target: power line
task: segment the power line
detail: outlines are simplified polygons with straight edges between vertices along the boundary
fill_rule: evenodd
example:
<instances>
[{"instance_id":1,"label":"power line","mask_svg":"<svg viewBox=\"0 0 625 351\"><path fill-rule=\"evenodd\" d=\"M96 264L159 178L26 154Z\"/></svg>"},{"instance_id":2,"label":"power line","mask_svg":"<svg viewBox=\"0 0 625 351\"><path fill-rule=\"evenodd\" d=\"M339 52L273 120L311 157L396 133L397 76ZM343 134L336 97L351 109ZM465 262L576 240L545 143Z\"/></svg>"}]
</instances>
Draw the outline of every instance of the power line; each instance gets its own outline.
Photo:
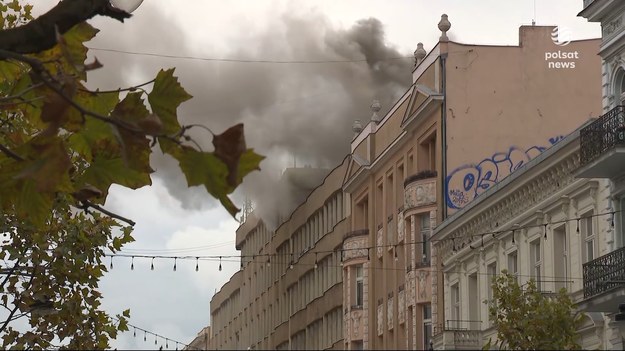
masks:
<instances>
[{"instance_id":1,"label":"power line","mask_svg":"<svg viewBox=\"0 0 625 351\"><path fill-rule=\"evenodd\" d=\"M338 63L360 63L373 61L375 62L393 60L414 59L414 56L406 56L370 59L333 60L263 60L245 59L223 58L216 58L180 55L163 54L148 52L142 52L116 49L104 48L88 47L88 49L98 51L111 52L131 55L146 56L165 58L180 59L205 61L218 62L243 63L279 64L315 64Z\"/></svg>"}]
</instances>

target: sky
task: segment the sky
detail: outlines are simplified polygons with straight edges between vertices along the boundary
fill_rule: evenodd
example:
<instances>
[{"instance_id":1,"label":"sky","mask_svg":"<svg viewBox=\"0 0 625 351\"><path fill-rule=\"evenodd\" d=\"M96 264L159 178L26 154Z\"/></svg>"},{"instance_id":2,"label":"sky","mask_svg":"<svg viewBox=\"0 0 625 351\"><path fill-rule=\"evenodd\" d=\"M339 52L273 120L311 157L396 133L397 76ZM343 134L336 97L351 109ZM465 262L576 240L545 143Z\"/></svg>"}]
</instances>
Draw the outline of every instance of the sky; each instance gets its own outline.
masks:
<instances>
[{"instance_id":1,"label":"sky","mask_svg":"<svg viewBox=\"0 0 625 351\"><path fill-rule=\"evenodd\" d=\"M91 88L112 89L136 85L152 79L160 69L175 67L181 83L194 98L180 106L179 117L183 124L200 123L218 133L239 122L245 123L247 146L268 157L261 164L261 171L248 176L232 198L240 208L246 196L253 200L273 198L272 187L283 170L294 165L333 168L348 153L354 119L367 122L372 115L369 107L374 99L380 100L383 114L411 83L412 54L420 41L428 52L437 42L440 32L437 27L441 14L446 13L451 23L450 40L466 43L504 45L518 45L518 26L531 24L533 18L537 25L555 25L567 28L573 39L597 38L601 36L600 26L577 16L582 7L582 0L438 0L297 0L146 0L124 24L108 18L95 18L89 22L102 31L88 45L104 67L89 74L87 85ZM121 251L128 254L180 256L226 256L239 254L234 247L235 231L239 224L200 187L188 188L174 161L156 152L151 160L155 172L152 186L134 190L117 187L111 189L105 208L135 221L134 242ZM101 282L104 309L113 315L130 308L130 323L173 340L189 343L202 328L209 324L211 298L239 267L239 262L222 261L222 272L218 262L199 261L199 271L195 271L195 260L178 260L175 273L172 259L156 259L152 271L150 259L135 259L132 271L130 259L114 258L113 266ZM145 343L140 332L134 338L132 329L113 342L113 349L157 349L165 340L150 338ZM328 61L361 60L349 63L248 63L206 60L215 58L264 61ZM58 2L53 0L36 0L34 14L41 14ZM109 52L100 49L201 58L188 59ZM193 137L204 147L210 148L211 136L198 131ZM262 216L271 212L271 206L258 206Z\"/></svg>"}]
</instances>

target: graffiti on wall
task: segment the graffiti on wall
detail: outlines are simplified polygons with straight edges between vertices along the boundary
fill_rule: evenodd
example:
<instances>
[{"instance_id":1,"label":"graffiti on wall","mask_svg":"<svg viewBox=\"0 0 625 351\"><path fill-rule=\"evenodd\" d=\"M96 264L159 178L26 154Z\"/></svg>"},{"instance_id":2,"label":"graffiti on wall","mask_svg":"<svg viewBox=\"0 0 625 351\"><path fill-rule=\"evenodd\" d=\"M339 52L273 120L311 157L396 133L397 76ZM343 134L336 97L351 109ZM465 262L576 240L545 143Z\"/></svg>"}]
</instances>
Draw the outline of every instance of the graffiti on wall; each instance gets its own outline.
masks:
<instances>
[{"instance_id":1,"label":"graffiti on wall","mask_svg":"<svg viewBox=\"0 0 625 351\"><path fill-rule=\"evenodd\" d=\"M446 202L448 207L452 209L461 209L482 193L501 180L547 149L548 147L535 145L528 148L520 148L512 145L506 152L498 152L476 164L467 164L459 167L450 172L446 179ZM555 144L564 138L564 136L558 136L548 139L550 146Z\"/></svg>"}]
</instances>

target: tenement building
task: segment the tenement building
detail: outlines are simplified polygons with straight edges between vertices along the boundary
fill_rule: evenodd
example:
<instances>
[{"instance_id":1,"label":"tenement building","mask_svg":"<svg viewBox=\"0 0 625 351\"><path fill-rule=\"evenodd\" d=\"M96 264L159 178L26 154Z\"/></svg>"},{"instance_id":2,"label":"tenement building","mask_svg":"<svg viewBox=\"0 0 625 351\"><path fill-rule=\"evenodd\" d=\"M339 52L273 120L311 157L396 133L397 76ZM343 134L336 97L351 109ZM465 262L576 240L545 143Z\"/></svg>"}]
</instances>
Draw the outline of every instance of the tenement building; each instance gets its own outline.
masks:
<instances>
[{"instance_id":1,"label":"tenement building","mask_svg":"<svg viewBox=\"0 0 625 351\"><path fill-rule=\"evenodd\" d=\"M412 85L385 116L377 116L377 103L372 104L373 116L364 127L360 121L354 122L355 132L344 189L349 194L351 213L343 247L345 251L344 273L345 347L373 349L427 349L433 346L432 336L447 331L444 299L445 289L441 262L437 257L437 247L431 248L430 232L450 215L463 209L500 181L557 143L591 117L601 113L600 60L596 54L600 39L573 41L566 45L566 52L552 37L553 27L521 26L518 46L492 46L457 43L449 40L447 32L452 25L444 14L438 26L442 33L437 44L428 54L420 43L416 51Z\"/></svg>"},{"instance_id":2,"label":"tenement building","mask_svg":"<svg viewBox=\"0 0 625 351\"><path fill-rule=\"evenodd\" d=\"M450 217L436 228L432 239L443 264L443 283L445 312L444 329L434 339L434 349L479 349L491 339L494 343L498 337L488 311L493 298L492 279L505 270L516 276L521 286L531 279L536 282L539 290L546 294L555 293L565 287L576 303L582 301L588 290L597 288L589 286L586 275L587 266L593 264L598 256L607 254L611 250L605 238L610 236L614 230L611 224L615 216L609 205L609 187L605 179L576 178L575 174L580 167L580 130L574 132L540 155L522 166L507 178L487 190L476 200ZM583 308L584 316L579 339L583 349L605 348L605 340L595 327L603 328L604 321L601 315Z\"/></svg>"},{"instance_id":3,"label":"tenement building","mask_svg":"<svg viewBox=\"0 0 625 351\"><path fill-rule=\"evenodd\" d=\"M602 59L602 77L603 115L581 130L580 143L580 168L577 173L578 178L600 178L607 183L605 199L607 201L602 210L615 213L611 222L610 230L598 233L597 239L603 244L606 250L584 264L583 271L583 298L578 307L589 314L596 316L593 327L598 338L597 347L603 349L623 349L625 345L625 305L621 306L625 299L625 64L625 2L610 0L584 0L584 9L578 14L593 22L600 22L602 29L602 40L599 54Z\"/></svg>"}]
</instances>

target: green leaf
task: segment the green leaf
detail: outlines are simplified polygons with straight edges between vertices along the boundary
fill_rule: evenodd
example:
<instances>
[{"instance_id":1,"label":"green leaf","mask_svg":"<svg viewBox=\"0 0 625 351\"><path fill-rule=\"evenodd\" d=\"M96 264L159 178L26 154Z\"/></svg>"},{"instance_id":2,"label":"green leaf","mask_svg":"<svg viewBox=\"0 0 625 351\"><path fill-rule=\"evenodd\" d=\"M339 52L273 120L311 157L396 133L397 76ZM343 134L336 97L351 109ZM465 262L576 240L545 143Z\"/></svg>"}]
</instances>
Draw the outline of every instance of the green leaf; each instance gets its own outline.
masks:
<instances>
[{"instance_id":1,"label":"green leaf","mask_svg":"<svg viewBox=\"0 0 625 351\"><path fill-rule=\"evenodd\" d=\"M255 153L253 149L247 149L241 156L239 161L238 174L238 178L237 185L241 183L244 177L251 172L255 170L260 170L260 162L265 159L265 156L260 155Z\"/></svg>"},{"instance_id":2,"label":"green leaf","mask_svg":"<svg viewBox=\"0 0 625 351\"><path fill-rule=\"evenodd\" d=\"M109 187L113 184L118 184L132 189L136 189L147 185L151 185L151 181L149 174L131 169L126 166L122 158L117 158L109 159L101 157L94 157L93 161L76 183L77 183L77 190L86 184L90 184L100 190L103 194L102 198L105 199L108 193Z\"/></svg>"},{"instance_id":3,"label":"green leaf","mask_svg":"<svg viewBox=\"0 0 625 351\"><path fill-rule=\"evenodd\" d=\"M16 206L21 218L26 218L30 220L30 222L39 227L43 226L50 214L53 203L53 196L48 193L44 193L37 190L37 186L35 182L31 180L24 180Z\"/></svg>"},{"instance_id":4,"label":"green leaf","mask_svg":"<svg viewBox=\"0 0 625 351\"><path fill-rule=\"evenodd\" d=\"M163 134L173 134L178 133L180 129L180 125L177 118L177 107L183 102L188 100L193 97L185 91L183 87L179 84L178 79L173 74L174 68L167 70L161 70L157 76L152 90L148 95L148 100L152 109L153 113L159 116L163 124ZM161 150L165 151L161 145Z\"/></svg>"},{"instance_id":5,"label":"green leaf","mask_svg":"<svg viewBox=\"0 0 625 351\"><path fill-rule=\"evenodd\" d=\"M86 91L82 85L80 85L73 98L75 102L86 110L107 117L119 101L119 93L93 93ZM88 116L83 116L76 108L71 108L67 113L68 117L68 121L64 126L65 129L74 132L79 131L84 127L87 120L92 120L95 118Z\"/></svg>"},{"instance_id":6,"label":"green leaf","mask_svg":"<svg viewBox=\"0 0 625 351\"><path fill-rule=\"evenodd\" d=\"M179 161L180 168L185 176L189 186L203 185L209 193L219 200L229 213L234 217L239 210L227 196L231 191L231 187L227 183L228 170L225 164L211 153L205 152L200 152L188 147L181 147L183 148L173 156Z\"/></svg>"},{"instance_id":7,"label":"green leaf","mask_svg":"<svg viewBox=\"0 0 625 351\"><path fill-rule=\"evenodd\" d=\"M62 190L68 190L72 188L69 185L69 171L71 163L64 144L63 140L58 137L50 137L48 138L34 138L27 144L22 147L20 154L25 155L27 161L20 163L23 167L21 171L16 177L18 179L25 178L32 179L36 185L37 191L42 192L53 193Z\"/></svg>"},{"instance_id":8,"label":"green leaf","mask_svg":"<svg viewBox=\"0 0 625 351\"><path fill-rule=\"evenodd\" d=\"M124 128L113 127L117 133L118 139L120 143L122 156L126 165L135 170L142 172L152 173L153 171L149 163L149 158L151 151L149 139L144 134L131 131ZM128 123L130 127L136 128L136 122L145 118L149 113L141 97L142 93L130 93L116 106L112 113L113 118Z\"/></svg>"}]
</instances>

